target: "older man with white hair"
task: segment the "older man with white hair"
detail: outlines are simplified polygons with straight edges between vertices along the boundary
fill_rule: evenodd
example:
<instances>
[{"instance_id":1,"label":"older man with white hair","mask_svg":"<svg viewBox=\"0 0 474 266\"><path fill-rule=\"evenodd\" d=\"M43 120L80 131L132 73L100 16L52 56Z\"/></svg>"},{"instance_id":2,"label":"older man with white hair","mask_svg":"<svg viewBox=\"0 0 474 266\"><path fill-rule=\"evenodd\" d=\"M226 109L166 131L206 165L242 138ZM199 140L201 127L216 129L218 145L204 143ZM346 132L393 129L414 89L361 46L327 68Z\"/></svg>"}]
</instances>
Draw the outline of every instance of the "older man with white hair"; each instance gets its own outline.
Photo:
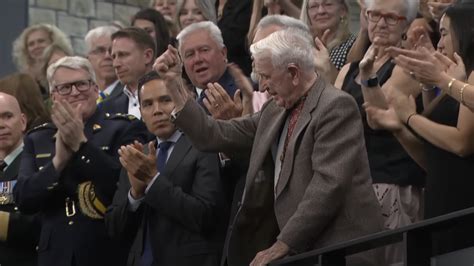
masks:
<instances>
[{"instance_id":1,"label":"older man with white hair","mask_svg":"<svg viewBox=\"0 0 474 266\"><path fill-rule=\"evenodd\" d=\"M96 105L98 90L94 71L91 65L84 57L64 57L49 67L47 73L53 105L52 110L52 123L48 123L31 130L24 139L24 151L17 184L14 189L15 199L22 213L41 213L42 225L40 240L38 246L38 265L76 265L125 265L125 253L120 252L119 246L109 239L106 232L103 217L107 206L113 198L121 167L118 158L117 150L122 145L121 136L130 123L129 115L117 115L105 113Z\"/></svg>"},{"instance_id":2,"label":"older man with white hair","mask_svg":"<svg viewBox=\"0 0 474 266\"><path fill-rule=\"evenodd\" d=\"M246 178L244 194L227 240L224 256L227 265L264 265L280 257L326 246L382 230L380 211L372 188L360 117L356 103L350 96L335 89L315 73L313 60L309 55L313 48L311 42L297 30L288 29L275 32L250 47L255 63L255 71L259 78L259 89L268 91L272 98L259 112L254 115L228 121L214 120L206 115L193 100L187 100L185 91L175 80L180 70L179 58L175 56L168 63L156 69L167 79L167 85L175 88L170 91L176 106L172 116L175 123L189 138L199 150L250 154L250 163ZM348 265L377 265L360 256L348 258ZM207 86L212 87L221 86L215 83ZM237 77L238 84L244 77Z\"/></svg>"},{"instance_id":3,"label":"older man with white hair","mask_svg":"<svg viewBox=\"0 0 474 266\"><path fill-rule=\"evenodd\" d=\"M120 29L114 26L100 26L90 30L86 35L85 40L87 51L87 57L95 71L97 82L99 89L99 101L103 101L107 98L113 98L120 94L124 86L118 80L113 67L113 62L111 54L112 41L111 36Z\"/></svg>"}]
</instances>

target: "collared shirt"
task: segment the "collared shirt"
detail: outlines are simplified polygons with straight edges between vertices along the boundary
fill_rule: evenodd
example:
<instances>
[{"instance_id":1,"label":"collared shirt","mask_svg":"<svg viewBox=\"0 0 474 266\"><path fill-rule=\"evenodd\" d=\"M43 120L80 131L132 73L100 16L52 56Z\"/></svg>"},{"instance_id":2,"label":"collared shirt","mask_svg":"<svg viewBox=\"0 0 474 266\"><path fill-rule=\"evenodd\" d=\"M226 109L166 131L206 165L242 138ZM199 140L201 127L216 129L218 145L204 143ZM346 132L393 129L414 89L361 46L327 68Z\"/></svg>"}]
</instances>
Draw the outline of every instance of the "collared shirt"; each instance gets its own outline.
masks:
<instances>
[{"instance_id":1,"label":"collared shirt","mask_svg":"<svg viewBox=\"0 0 474 266\"><path fill-rule=\"evenodd\" d=\"M138 94L138 90L132 93L128 88L126 85L123 90L125 95L128 97L128 114L129 114L133 115L139 119L141 118L141 115L139 107Z\"/></svg>"},{"instance_id":2,"label":"collared shirt","mask_svg":"<svg viewBox=\"0 0 474 266\"><path fill-rule=\"evenodd\" d=\"M116 86L119 82L119 80L117 80L110 85L106 87L103 91L106 95L108 95L112 94L113 91Z\"/></svg>"},{"instance_id":3,"label":"collared shirt","mask_svg":"<svg viewBox=\"0 0 474 266\"><path fill-rule=\"evenodd\" d=\"M22 151L24 146L23 141L20 145L4 158L4 161L7 165L3 171L7 171L6 170L10 165Z\"/></svg>"},{"instance_id":4,"label":"collared shirt","mask_svg":"<svg viewBox=\"0 0 474 266\"><path fill-rule=\"evenodd\" d=\"M167 156L166 160L167 162L174 149L175 145L179 139L182 135L182 131L176 130L171 137L165 140L163 140L157 137L157 147L161 143L165 141L169 141L173 143L172 144L169 148L167 152ZM129 207L131 211L136 211L144 199L144 197L138 199L134 199L131 195L131 191L129 191L128 195L128 199L130 204ZM159 177L160 173L158 172L147 186L145 190L145 194L147 194L149 190L157 178ZM157 148L157 155L159 151Z\"/></svg>"}]
</instances>

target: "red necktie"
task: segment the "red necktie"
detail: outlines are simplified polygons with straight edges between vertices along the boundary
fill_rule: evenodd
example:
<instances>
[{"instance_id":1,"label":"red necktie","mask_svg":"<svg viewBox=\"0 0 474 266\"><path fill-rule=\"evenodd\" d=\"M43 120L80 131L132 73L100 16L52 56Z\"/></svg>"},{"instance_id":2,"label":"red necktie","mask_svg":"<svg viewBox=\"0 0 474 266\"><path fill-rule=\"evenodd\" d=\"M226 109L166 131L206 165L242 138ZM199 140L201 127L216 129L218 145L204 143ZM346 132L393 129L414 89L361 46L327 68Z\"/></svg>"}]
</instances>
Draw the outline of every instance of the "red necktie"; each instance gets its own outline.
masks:
<instances>
[{"instance_id":1,"label":"red necktie","mask_svg":"<svg viewBox=\"0 0 474 266\"><path fill-rule=\"evenodd\" d=\"M303 97L294 107L291 111L290 114L287 134L284 145L284 148L280 158L281 162L284 160L288 144L292 135L298 120L300 114L303 108L306 97Z\"/></svg>"}]
</instances>

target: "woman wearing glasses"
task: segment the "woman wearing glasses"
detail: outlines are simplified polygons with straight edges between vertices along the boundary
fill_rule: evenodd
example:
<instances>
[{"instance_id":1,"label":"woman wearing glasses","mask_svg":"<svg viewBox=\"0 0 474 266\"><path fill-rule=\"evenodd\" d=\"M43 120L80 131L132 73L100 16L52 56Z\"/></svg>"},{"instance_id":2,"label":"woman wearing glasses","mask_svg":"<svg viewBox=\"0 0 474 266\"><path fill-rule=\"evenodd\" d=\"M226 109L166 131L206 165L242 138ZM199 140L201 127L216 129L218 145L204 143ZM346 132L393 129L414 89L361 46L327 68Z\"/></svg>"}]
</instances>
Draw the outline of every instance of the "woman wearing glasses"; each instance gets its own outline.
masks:
<instances>
[{"instance_id":1,"label":"woman wearing glasses","mask_svg":"<svg viewBox=\"0 0 474 266\"><path fill-rule=\"evenodd\" d=\"M385 49L391 46L400 46L410 23L415 19L418 7L418 0L395 0L391 1L381 0L366 1L365 5L367 9L368 33L371 45L361 61L348 64L342 68L337 78L335 86L347 92L353 96L359 105L363 123L366 145L375 192L381 206L386 229L392 229L409 224L421 219L421 203L422 197L421 192L424 182L424 172L410 157L390 131L373 130L368 126L363 106L364 102L369 102L374 105L382 107L386 106L385 95L389 95L394 88L400 88L403 94L418 96L418 83L393 63L392 59ZM402 261L401 250L398 246L391 246L386 249L387 262L392 263Z\"/></svg>"}]
</instances>

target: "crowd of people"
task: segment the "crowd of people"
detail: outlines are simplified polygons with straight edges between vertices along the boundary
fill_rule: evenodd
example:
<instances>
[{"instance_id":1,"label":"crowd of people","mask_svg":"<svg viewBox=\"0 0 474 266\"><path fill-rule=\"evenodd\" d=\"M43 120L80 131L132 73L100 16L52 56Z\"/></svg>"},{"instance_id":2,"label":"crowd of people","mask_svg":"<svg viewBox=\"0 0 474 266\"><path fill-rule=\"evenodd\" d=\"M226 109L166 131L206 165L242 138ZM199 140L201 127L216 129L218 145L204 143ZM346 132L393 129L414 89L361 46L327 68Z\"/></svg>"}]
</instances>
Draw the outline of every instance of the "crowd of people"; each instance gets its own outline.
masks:
<instances>
[{"instance_id":1,"label":"crowd of people","mask_svg":"<svg viewBox=\"0 0 474 266\"><path fill-rule=\"evenodd\" d=\"M307 252L385 230L390 230L473 206L474 200L470 193L474 159L474 0L360 0L360 26L357 33L349 32L349 3L345 0L224 0L151 0L150 7L136 12L127 28L116 23L91 29L85 37L86 57L76 56L66 35L53 25L40 24L27 27L14 43L12 53L19 72L0 79L0 265L58 265L85 266L104 265L151 266L200 265L261 266L281 258ZM403 246L394 244L338 259L347 265L403 265ZM461 226L432 234L434 256L474 245L474 230Z\"/></svg>"}]
</instances>

